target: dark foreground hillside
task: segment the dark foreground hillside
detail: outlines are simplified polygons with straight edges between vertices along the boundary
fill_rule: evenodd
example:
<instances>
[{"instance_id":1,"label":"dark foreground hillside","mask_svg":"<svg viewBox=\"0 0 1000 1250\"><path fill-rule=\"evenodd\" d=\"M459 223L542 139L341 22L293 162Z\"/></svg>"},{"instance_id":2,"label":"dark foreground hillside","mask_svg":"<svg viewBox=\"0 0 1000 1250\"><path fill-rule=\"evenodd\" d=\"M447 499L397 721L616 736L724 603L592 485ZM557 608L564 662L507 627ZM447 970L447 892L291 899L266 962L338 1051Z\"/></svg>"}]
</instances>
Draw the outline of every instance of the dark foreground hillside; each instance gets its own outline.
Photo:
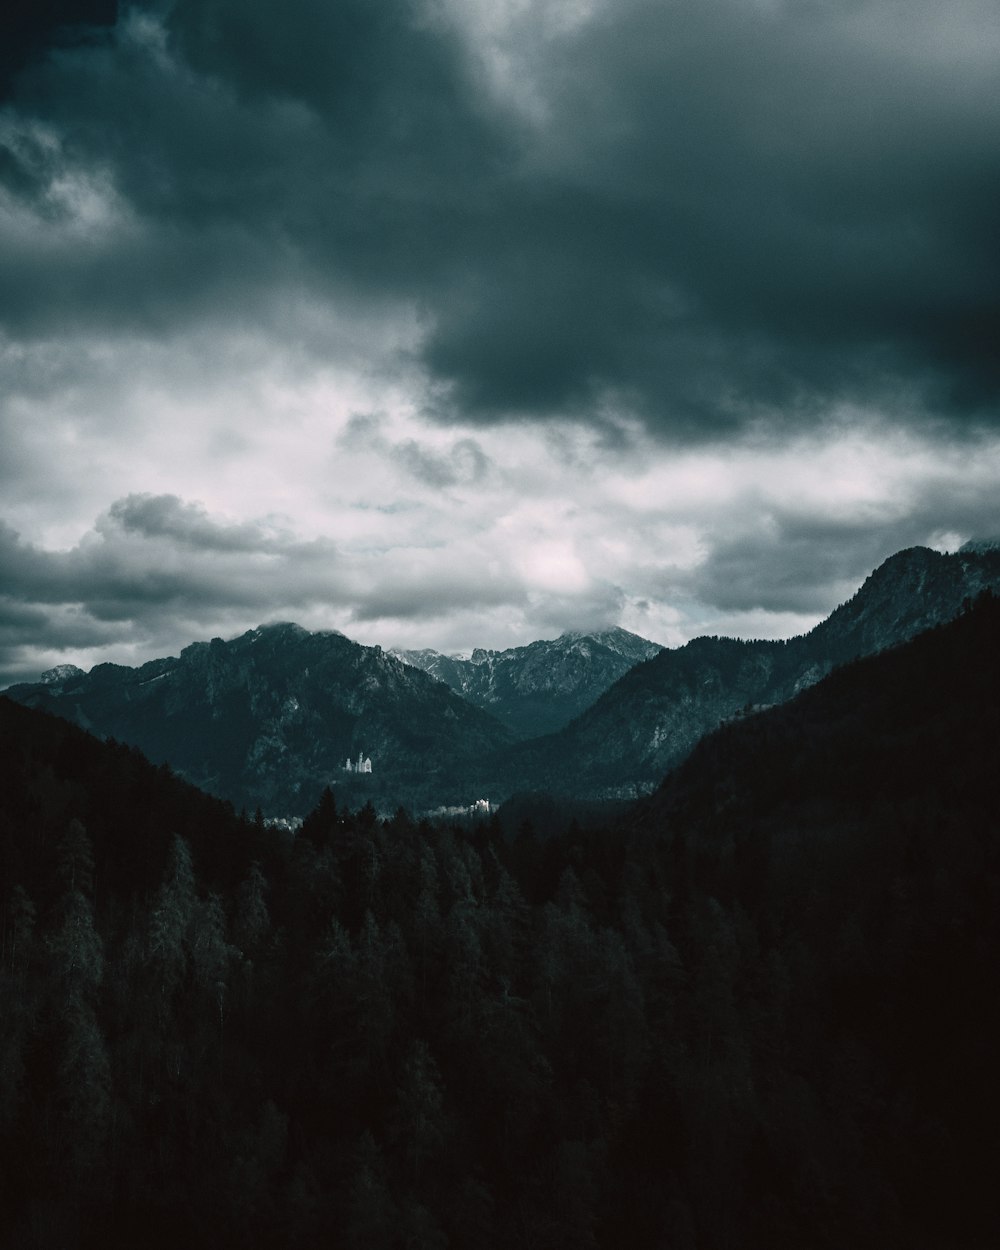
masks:
<instances>
[{"instance_id":1,"label":"dark foreground hillside","mask_svg":"<svg viewBox=\"0 0 1000 1250\"><path fill-rule=\"evenodd\" d=\"M668 1247L701 1248L984 1247L996 1244L995 1162L998 1115L996 976L1000 907L996 762L1000 739L1000 608L985 600L957 621L899 649L839 671L789 705L724 728L619 828L547 835L526 825L506 841L496 821L458 828L337 811L329 794L294 840L237 817L125 748L99 743L70 726L0 699L0 1239L5 1246Z\"/></svg>"}]
</instances>

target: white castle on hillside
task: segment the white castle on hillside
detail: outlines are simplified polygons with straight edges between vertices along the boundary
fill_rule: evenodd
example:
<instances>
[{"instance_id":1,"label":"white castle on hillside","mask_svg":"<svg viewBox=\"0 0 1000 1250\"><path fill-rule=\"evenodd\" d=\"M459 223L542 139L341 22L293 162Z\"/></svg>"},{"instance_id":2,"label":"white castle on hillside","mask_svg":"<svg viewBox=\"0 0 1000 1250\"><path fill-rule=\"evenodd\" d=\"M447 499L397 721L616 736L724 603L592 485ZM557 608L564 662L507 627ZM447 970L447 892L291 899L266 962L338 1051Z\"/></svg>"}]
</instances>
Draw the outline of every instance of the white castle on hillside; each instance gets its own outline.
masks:
<instances>
[{"instance_id":1,"label":"white castle on hillside","mask_svg":"<svg viewBox=\"0 0 1000 1250\"><path fill-rule=\"evenodd\" d=\"M361 774L372 774L372 763L370 758L365 758L363 752L360 752L356 762L352 762L350 758L347 759L345 765L345 771Z\"/></svg>"}]
</instances>

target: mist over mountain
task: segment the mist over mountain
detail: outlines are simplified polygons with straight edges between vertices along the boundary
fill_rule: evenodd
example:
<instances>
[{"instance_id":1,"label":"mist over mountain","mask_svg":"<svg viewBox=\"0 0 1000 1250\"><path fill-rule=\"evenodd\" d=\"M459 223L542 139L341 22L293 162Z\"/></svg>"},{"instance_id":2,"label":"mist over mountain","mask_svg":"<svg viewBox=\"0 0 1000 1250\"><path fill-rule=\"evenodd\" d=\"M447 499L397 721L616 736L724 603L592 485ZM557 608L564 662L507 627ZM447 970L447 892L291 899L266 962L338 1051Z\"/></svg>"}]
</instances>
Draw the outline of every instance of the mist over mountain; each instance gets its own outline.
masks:
<instances>
[{"instance_id":1,"label":"mist over mountain","mask_svg":"<svg viewBox=\"0 0 1000 1250\"><path fill-rule=\"evenodd\" d=\"M475 649L470 658L441 654L433 650L398 650L393 654L438 678L471 703L489 712L519 738L532 738L559 730L582 712L629 669L659 653L664 648L620 627L594 633L566 632L556 639L503 650Z\"/></svg>"},{"instance_id":2,"label":"mist over mountain","mask_svg":"<svg viewBox=\"0 0 1000 1250\"><path fill-rule=\"evenodd\" d=\"M176 657L152 661L138 668L103 663L87 674L68 665L44 675L39 683L10 687L8 697L67 717L83 727L136 745L156 762L165 762L206 791L270 814L304 814L328 783L381 803L468 802L456 779L459 762L487 755L510 738L501 725L427 675L376 647L364 647L335 632L312 633L288 623L260 627L228 642L219 639L191 644ZM345 763L360 756L373 760L370 776L346 772Z\"/></svg>"}]
</instances>

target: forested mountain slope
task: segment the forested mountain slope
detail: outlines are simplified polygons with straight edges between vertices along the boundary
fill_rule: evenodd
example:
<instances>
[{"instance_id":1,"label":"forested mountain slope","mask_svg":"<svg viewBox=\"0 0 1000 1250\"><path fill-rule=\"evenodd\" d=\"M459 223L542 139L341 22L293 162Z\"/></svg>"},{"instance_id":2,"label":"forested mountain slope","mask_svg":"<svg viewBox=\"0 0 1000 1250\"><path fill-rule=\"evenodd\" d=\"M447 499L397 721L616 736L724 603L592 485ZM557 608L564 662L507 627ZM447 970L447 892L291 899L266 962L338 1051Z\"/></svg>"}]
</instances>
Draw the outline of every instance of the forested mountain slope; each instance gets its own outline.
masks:
<instances>
[{"instance_id":1,"label":"forested mountain slope","mask_svg":"<svg viewBox=\"0 0 1000 1250\"><path fill-rule=\"evenodd\" d=\"M359 804L367 797L393 805L469 801L456 777L461 763L488 753L510 735L493 719L426 675L375 647L364 647L333 631L311 633L291 623L258 628L228 642L219 639L188 645L179 656L156 660L137 668L102 663L87 674L78 669L59 669L40 683L10 687L8 697L64 716L97 733L135 744L156 762L166 762L201 787L234 803L278 815L304 815L328 783L356 790ZM361 782L345 773L345 762L361 755L372 760L372 774Z\"/></svg>"},{"instance_id":2,"label":"forested mountain slope","mask_svg":"<svg viewBox=\"0 0 1000 1250\"><path fill-rule=\"evenodd\" d=\"M786 641L748 641L711 637L698 637L679 649L669 649L630 670L581 716L559 734L509 749L495 764L495 789L535 788L585 797L626 797L652 788L667 771L685 757L703 735L724 721L756 706L778 704L821 678L837 664L895 644L957 615L965 602L987 588L1000 591L1000 548L986 547L945 555L921 547L897 553L872 573L855 595L809 633Z\"/></svg>"},{"instance_id":3,"label":"forested mountain slope","mask_svg":"<svg viewBox=\"0 0 1000 1250\"><path fill-rule=\"evenodd\" d=\"M11 687L9 697L63 715L100 734L136 744L157 762L166 762L208 791L271 815L300 815L312 806L325 785L334 784L347 804L371 800L385 813L402 804L417 810L503 799L528 789L581 799L630 798L650 791L715 726L756 707L784 702L846 660L882 649L953 616L983 588L1000 589L1000 548L986 546L945 555L920 547L897 553L872 574L853 598L807 634L785 642L703 637L636 663L654 645L620 630L564 638L506 652L483 653L449 678L468 698L377 647L364 647L335 632L310 633L292 624L266 626L227 642L194 643L177 657L153 661L137 669L104 663L89 673L63 666L38 683ZM587 709L560 732L511 745L513 733L482 708L491 707L521 734L528 725L560 720L622 670L628 670ZM372 774L361 780L343 767L360 754L372 761Z\"/></svg>"},{"instance_id":4,"label":"forested mountain slope","mask_svg":"<svg viewBox=\"0 0 1000 1250\"><path fill-rule=\"evenodd\" d=\"M525 825L508 841L493 820L459 827L339 809L328 792L295 838L242 819L121 746L97 742L69 724L0 699L0 1072L0 1225L11 1247L505 1247L856 1247L860 1250L985 1250L998 1240L993 1148L999 1112L995 972L1000 951L1000 808L994 770L1000 734L1000 608L987 599L953 623L834 674L787 705L724 727L616 827L553 836Z\"/></svg>"}]
</instances>

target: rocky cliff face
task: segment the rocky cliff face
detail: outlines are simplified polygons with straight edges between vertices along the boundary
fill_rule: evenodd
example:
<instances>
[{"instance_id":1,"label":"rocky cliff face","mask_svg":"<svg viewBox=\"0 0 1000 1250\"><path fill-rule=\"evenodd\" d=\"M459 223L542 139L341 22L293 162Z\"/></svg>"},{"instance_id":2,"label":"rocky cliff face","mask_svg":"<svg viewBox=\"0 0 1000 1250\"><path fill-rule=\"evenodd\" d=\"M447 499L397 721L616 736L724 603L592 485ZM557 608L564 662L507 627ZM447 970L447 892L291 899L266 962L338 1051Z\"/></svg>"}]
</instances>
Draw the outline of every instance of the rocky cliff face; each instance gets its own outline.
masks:
<instances>
[{"instance_id":1,"label":"rocky cliff face","mask_svg":"<svg viewBox=\"0 0 1000 1250\"><path fill-rule=\"evenodd\" d=\"M378 648L364 647L335 632L310 633L294 624L261 627L227 643L219 639L190 645L178 657L156 660L136 669L110 664L99 665L88 674L70 667L51 671L37 684L11 687L6 693L17 701L57 713L95 732L134 744L156 762L166 762L203 789L252 808L259 804L267 814L301 814L314 805L324 785L331 783L350 792L351 801L378 800L413 803L450 796L462 761L487 755L509 738L501 726L438 682ZM344 762L361 752L373 760L373 775L362 780L344 772Z\"/></svg>"},{"instance_id":2,"label":"rocky cliff face","mask_svg":"<svg viewBox=\"0 0 1000 1250\"><path fill-rule=\"evenodd\" d=\"M947 555L918 547L897 553L871 574L855 596L809 633L786 642L699 638L678 649L669 649L632 669L565 730L541 741L512 748L496 773L495 788L547 788L586 797L629 797L651 789L710 730L726 720L786 700L826 675L835 665L882 650L957 616L965 603L985 590L1000 591L1000 548L985 546Z\"/></svg>"},{"instance_id":3,"label":"rocky cliff face","mask_svg":"<svg viewBox=\"0 0 1000 1250\"><path fill-rule=\"evenodd\" d=\"M443 655L431 650L395 652L403 661L425 670L477 707L487 710L519 738L531 738L554 732L569 723L633 666L659 653L663 648L621 628L593 633L565 633L557 639L500 651L476 649L470 658Z\"/></svg>"}]
</instances>

